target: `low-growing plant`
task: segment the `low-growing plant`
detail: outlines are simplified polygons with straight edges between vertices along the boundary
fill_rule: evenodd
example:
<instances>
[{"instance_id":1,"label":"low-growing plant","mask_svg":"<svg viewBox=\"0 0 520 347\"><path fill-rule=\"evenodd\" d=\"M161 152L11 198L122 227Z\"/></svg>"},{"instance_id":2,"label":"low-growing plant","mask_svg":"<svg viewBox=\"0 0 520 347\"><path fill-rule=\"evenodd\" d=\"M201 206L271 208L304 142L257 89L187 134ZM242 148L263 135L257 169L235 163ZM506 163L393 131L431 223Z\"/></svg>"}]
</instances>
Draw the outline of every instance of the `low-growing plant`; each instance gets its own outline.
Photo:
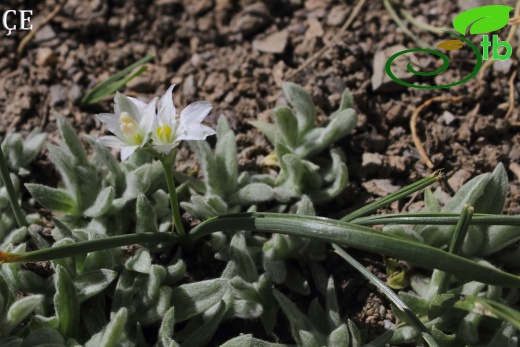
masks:
<instances>
[{"instance_id":1,"label":"low-growing plant","mask_svg":"<svg viewBox=\"0 0 520 347\"><path fill-rule=\"evenodd\" d=\"M98 119L115 135L85 139L94 152L89 156L77 134L64 118L57 117L62 142L46 147L63 180L56 188L32 183L24 185L39 204L56 213L51 237L42 235L37 227L18 217L19 229L7 228L0 258L0 314L3 320L0 344L8 346L202 346L214 342L219 327L227 321L241 319L260 321L267 336L283 331L281 313L286 316L292 341L265 342L247 334L230 339L221 346L286 346L286 342L306 346L383 346L388 343L411 343L441 346L468 344L490 345L516 342L520 313L506 306L516 303L520 277L500 270L515 268L516 251L518 216L501 216L508 181L502 166L469 182L443 207L439 202L440 191L425 190L425 212L418 214L371 215L377 210L433 184L443 177L438 172L358 209L339 220L315 216L315 206L332 202L343 190L348 179L345 153L329 146L352 131L357 121L351 94L346 89L338 110L319 125L311 96L301 87L287 82L282 87L291 106L274 109L275 124L253 122L275 146L265 163L279 169L275 176L238 170L235 136L226 119L221 116L216 131L201 123L212 107L206 102L193 103L177 115L171 96L173 85L163 96L148 103L116 93L114 114L98 114ZM400 321L396 328L366 344L367 337L338 306L333 276L325 271L322 262L332 255L329 251L331 242L336 252L377 286L389 298ZM389 270L401 266L390 258L406 261L401 273L389 279L389 286L405 288L409 282L413 291L401 290L398 295L349 256L339 245L352 247L389 256ZM24 148L13 135L3 148L7 153L7 161L0 155L3 181L11 181L8 170L19 172L34 156L41 140L29 140ZM203 180L173 170L176 150L181 140L187 140L199 159ZM188 230L179 207L202 222ZM16 214L21 212L14 187L7 196ZM121 149L122 162L118 162L104 145ZM215 150L202 140L216 133ZM220 264L207 261L207 244ZM297 299L304 296L310 304L304 308ZM39 262L35 272L30 270L32 262ZM369 225L389 225L380 230ZM418 268L434 270L419 272Z\"/></svg>"}]
</instances>

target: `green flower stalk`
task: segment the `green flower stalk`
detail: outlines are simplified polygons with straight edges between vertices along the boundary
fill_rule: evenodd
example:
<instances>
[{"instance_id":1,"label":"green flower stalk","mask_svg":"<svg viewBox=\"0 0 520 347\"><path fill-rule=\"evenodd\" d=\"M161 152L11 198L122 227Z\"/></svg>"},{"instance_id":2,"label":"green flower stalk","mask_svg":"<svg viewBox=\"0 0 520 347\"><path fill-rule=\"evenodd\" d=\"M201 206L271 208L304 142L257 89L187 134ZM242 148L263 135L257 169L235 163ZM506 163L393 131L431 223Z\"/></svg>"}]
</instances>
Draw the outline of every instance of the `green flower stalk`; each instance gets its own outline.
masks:
<instances>
[{"instance_id":1,"label":"green flower stalk","mask_svg":"<svg viewBox=\"0 0 520 347\"><path fill-rule=\"evenodd\" d=\"M183 240L186 235L183 226L173 178L173 167L176 148L182 140L205 140L207 136L214 135L215 131L201 122L208 115L212 107L210 103L201 101L190 104L177 115L171 96L174 86L173 84L159 100L156 113L155 110L158 98L154 98L151 102L147 104L141 101L118 93L115 98L115 114L98 114L97 118L116 136L104 136L98 139L99 143L111 147L121 148L121 159L125 160L138 149L148 150L162 163L169 192L172 212L172 220L177 233Z\"/></svg>"},{"instance_id":2,"label":"green flower stalk","mask_svg":"<svg viewBox=\"0 0 520 347\"><path fill-rule=\"evenodd\" d=\"M6 252L0 252L0 264L4 263L23 262L30 262L45 261L64 258L92 252L105 250L138 243L152 243L165 242L174 243L178 241L178 236L167 233L161 233L141 233L117 236L101 239L91 240L62 246L43 249L19 254Z\"/></svg>"}]
</instances>

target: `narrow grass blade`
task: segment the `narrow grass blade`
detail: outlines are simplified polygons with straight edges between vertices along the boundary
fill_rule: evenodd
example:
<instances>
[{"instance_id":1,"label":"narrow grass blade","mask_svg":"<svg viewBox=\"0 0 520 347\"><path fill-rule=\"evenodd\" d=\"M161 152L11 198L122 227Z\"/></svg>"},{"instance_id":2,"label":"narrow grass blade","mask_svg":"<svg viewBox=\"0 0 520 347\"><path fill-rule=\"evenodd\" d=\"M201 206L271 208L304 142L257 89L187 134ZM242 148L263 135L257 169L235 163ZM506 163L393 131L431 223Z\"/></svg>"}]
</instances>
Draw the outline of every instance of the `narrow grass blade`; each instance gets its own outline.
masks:
<instances>
[{"instance_id":1,"label":"narrow grass blade","mask_svg":"<svg viewBox=\"0 0 520 347\"><path fill-rule=\"evenodd\" d=\"M0 252L0 263L25 262L32 262L52 260L74 256L118 247L140 243L177 242L178 237L169 233L161 233L141 233L117 236L81 242L24 253L19 254L4 252Z\"/></svg>"},{"instance_id":2,"label":"narrow grass blade","mask_svg":"<svg viewBox=\"0 0 520 347\"><path fill-rule=\"evenodd\" d=\"M334 243L343 244L367 251L405 260L419 267L442 270L461 278L504 287L520 287L520 277L496 269L418 242L389 235L377 230L355 224L318 217L269 213L242 213L222 216L212 218L196 226L190 233L190 237L194 240L217 231L234 231L243 230L286 234L295 236L319 239Z\"/></svg>"},{"instance_id":3,"label":"narrow grass blade","mask_svg":"<svg viewBox=\"0 0 520 347\"><path fill-rule=\"evenodd\" d=\"M433 347L435 346L439 346L435 339L430 333L426 327L408 306L394 293L392 289L385 285L378 277L374 275L336 244L332 244L333 247L336 253L344 259L352 266L376 286L408 319L408 323L415 327L415 328L422 336L429 346Z\"/></svg>"},{"instance_id":4,"label":"narrow grass blade","mask_svg":"<svg viewBox=\"0 0 520 347\"><path fill-rule=\"evenodd\" d=\"M451 294L443 294L434 298L432 305L444 307L452 307L479 314L495 318L501 319L509 323L517 329L520 330L520 312L508 306L496 301L475 296L471 296Z\"/></svg>"},{"instance_id":5,"label":"narrow grass blade","mask_svg":"<svg viewBox=\"0 0 520 347\"><path fill-rule=\"evenodd\" d=\"M154 55L148 55L133 64L113 75L111 77L95 86L82 98L81 103L82 106L93 104L112 94L122 87L131 80L147 70L147 67L141 67L134 73L128 76L133 70L154 58Z\"/></svg>"},{"instance_id":6,"label":"narrow grass blade","mask_svg":"<svg viewBox=\"0 0 520 347\"><path fill-rule=\"evenodd\" d=\"M357 218L351 222L360 225L400 224L423 225L456 225L460 217L460 214L432 213L397 213L399 214L385 215L380 215ZM472 218L471 225L505 225L520 226L520 215L495 215L475 213Z\"/></svg>"},{"instance_id":7,"label":"narrow grass blade","mask_svg":"<svg viewBox=\"0 0 520 347\"><path fill-rule=\"evenodd\" d=\"M389 205L395 201L397 201L418 191L425 188L434 183L438 181L443 177L442 172L438 170L433 173L427 177L420 180L412 184L402 188L393 193L390 194L367 205L343 217L340 221L349 222L360 217L371 213L381 208Z\"/></svg>"},{"instance_id":8,"label":"narrow grass blade","mask_svg":"<svg viewBox=\"0 0 520 347\"><path fill-rule=\"evenodd\" d=\"M452 254L458 255L462 246L465 237L469 228L473 213L474 209L471 205L466 204L463 208L459 218L459 220L453 231L452 238L448 252ZM446 292L448 288L451 276L447 272L442 272L438 278L437 276L438 281L437 294L441 294Z\"/></svg>"}]
</instances>

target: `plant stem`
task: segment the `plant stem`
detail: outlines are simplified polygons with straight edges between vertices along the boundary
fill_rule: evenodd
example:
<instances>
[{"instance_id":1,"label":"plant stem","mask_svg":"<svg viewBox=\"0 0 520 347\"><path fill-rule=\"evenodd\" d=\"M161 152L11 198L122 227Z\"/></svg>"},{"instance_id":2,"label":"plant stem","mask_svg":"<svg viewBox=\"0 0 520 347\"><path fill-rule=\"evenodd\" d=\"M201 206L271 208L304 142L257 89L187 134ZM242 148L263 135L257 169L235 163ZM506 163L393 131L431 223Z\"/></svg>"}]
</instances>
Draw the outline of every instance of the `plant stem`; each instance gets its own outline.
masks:
<instances>
[{"instance_id":1,"label":"plant stem","mask_svg":"<svg viewBox=\"0 0 520 347\"><path fill-rule=\"evenodd\" d=\"M446 213L396 213L398 214L384 215L377 215L358 218L352 221L350 223L361 225L376 225L397 224L420 225L456 225L460 218L460 214ZM471 223L473 225L501 225L520 226L520 216L516 215L483 214L477 213L472 216Z\"/></svg>"},{"instance_id":2,"label":"plant stem","mask_svg":"<svg viewBox=\"0 0 520 347\"><path fill-rule=\"evenodd\" d=\"M87 253L109 249L139 243L156 242L176 242L178 237L169 233L159 232L155 233L142 233L123 235L81 242L24 253L19 254L3 252L0 252L0 263L19 262L28 262L45 261L69 257Z\"/></svg>"},{"instance_id":3,"label":"plant stem","mask_svg":"<svg viewBox=\"0 0 520 347\"><path fill-rule=\"evenodd\" d=\"M399 200L434 183L438 181L442 178L442 173L438 170L433 173L427 177L407 186L400 189L395 192L390 194L367 205L341 218L341 221L346 222L350 222L355 219L371 213L378 209L389 205L395 201Z\"/></svg>"},{"instance_id":4,"label":"plant stem","mask_svg":"<svg viewBox=\"0 0 520 347\"><path fill-rule=\"evenodd\" d=\"M276 213L240 213L238 214L229 214L211 218L195 226L190 232L190 241L194 241L212 233L224 230L228 232L243 230L257 232L278 233L316 239L357 248L367 251L405 260L418 267L437 269L451 273L460 278L505 287L520 287L520 276L513 275L478 263L467 258L461 257L416 241L390 235L381 231L358 225L321 217L316 217Z\"/></svg>"},{"instance_id":5,"label":"plant stem","mask_svg":"<svg viewBox=\"0 0 520 347\"><path fill-rule=\"evenodd\" d=\"M458 255L462 246L462 244L469 228L472 217L474 210L473 206L466 204L463 208L458 222L453 232L452 238L448 252L452 254ZM443 294L447 291L451 277L451 275L443 271L438 278L437 294Z\"/></svg>"},{"instance_id":6,"label":"plant stem","mask_svg":"<svg viewBox=\"0 0 520 347\"><path fill-rule=\"evenodd\" d=\"M170 201L172 213L172 220L174 223L177 234L179 235L181 239L185 239L186 235L182 222L176 190L173 176L173 172L172 168L173 164L172 156L166 157L159 157L164 169L167 184L169 192Z\"/></svg>"},{"instance_id":7,"label":"plant stem","mask_svg":"<svg viewBox=\"0 0 520 347\"><path fill-rule=\"evenodd\" d=\"M0 175L3 181L7 191L13 212L15 216L17 223L20 228L28 225L27 221L25 220L25 216L19 204L14 187L11 180L7 165L7 164L2 150L0 146Z\"/></svg>"},{"instance_id":8,"label":"plant stem","mask_svg":"<svg viewBox=\"0 0 520 347\"><path fill-rule=\"evenodd\" d=\"M408 323L414 327L422 336L429 346L439 346L435 339L426 327L411 309L384 283L380 279L365 268L365 267L352 257L344 250L336 244L332 244L333 247L336 253L344 259L359 272L376 286L404 315L408 319Z\"/></svg>"}]
</instances>

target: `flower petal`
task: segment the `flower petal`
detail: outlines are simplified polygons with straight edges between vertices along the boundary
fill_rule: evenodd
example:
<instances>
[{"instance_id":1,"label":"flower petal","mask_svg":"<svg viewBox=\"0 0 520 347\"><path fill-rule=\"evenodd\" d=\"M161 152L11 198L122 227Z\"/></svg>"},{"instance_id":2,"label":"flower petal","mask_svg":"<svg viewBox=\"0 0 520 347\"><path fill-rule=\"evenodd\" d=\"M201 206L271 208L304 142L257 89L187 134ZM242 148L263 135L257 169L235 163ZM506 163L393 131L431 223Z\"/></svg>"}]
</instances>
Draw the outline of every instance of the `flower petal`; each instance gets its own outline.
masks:
<instances>
[{"instance_id":1,"label":"flower petal","mask_svg":"<svg viewBox=\"0 0 520 347\"><path fill-rule=\"evenodd\" d=\"M120 127L121 123L117 115L116 114L102 113L100 114L95 115L97 119L103 123L109 131L116 135L118 137L123 138L123 135Z\"/></svg>"},{"instance_id":2,"label":"flower petal","mask_svg":"<svg viewBox=\"0 0 520 347\"><path fill-rule=\"evenodd\" d=\"M154 145L153 148L158 152L162 154L167 155L178 145L178 141L172 142L174 143L163 145Z\"/></svg>"},{"instance_id":3,"label":"flower petal","mask_svg":"<svg viewBox=\"0 0 520 347\"><path fill-rule=\"evenodd\" d=\"M127 147L130 145L128 143L119 138L115 136L103 136L97 139L98 143L107 147L122 148Z\"/></svg>"},{"instance_id":4,"label":"flower petal","mask_svg":"<svg viewBox=\"0 0 520 347\"><path fill-rule=\"evenodd\" d=\"M139 146L128 146L121 149L121 160L124 161L134 153L137 148L139 148Z\"/></svg>"},{"instance_id":5,"label":"flower petal","mask_svg":"<svg viewBox=\"0 0 520 347\"><path fill-rule=\"evenodd\" d=\"M115 103L115 111L118 116L123 112L128 112L134 121L138 124L141 122L142 114L147 104L144 102L134 98L125 96L121 93L117 93L114 99Z\"/></svg>"},{"instance_id":6,"label":"flower petal","mask_svg":"<svg viewBox=\"0 0 520 347\"><path fill-rule=\"evenodd\" d=\"M207 126L200 124L188 124L183 130L177 137L177 141L184 140L204 140L208 136L216 134L215 130Z\"/></svg>"},{"instance_id":7,"label":"flower petal","mask_svg":"<svg viewBox=\"0 0 520 347\"><path fill-rule=\"evenodd\" d=\"M185 125L192 124L200 124L204 118L208 115L212 107L210 103L205 101L199 101L191 104L181 111L180 116L180 123Z\"/></svg>"},{"instance_id":8,"label":"flower petal","mask_svg":"<svg viewBox=\"0 0 520 347\"><path fill-rule=\"evenodd\" d=\"M155 108L158 98L156 97L147 104L143 112L141 121L139 125L144 133L142 145L146 144L148 140L154 124L156 116L155 112Z\"/></svg>"},{"instance_id":9,"label":"flower petal","mask_svg":"<svg viewBox=\"0 0 520 347\"><path fill-rule=\"evenodd\" d=\"M174 117L176 113L176 109L173 103L172 97L173 89L176 86L172 84L161 98L158 105L158 111L157 113L160 120L163 125L170 125L170 122Z\"/></svg>"}]
</instances>

